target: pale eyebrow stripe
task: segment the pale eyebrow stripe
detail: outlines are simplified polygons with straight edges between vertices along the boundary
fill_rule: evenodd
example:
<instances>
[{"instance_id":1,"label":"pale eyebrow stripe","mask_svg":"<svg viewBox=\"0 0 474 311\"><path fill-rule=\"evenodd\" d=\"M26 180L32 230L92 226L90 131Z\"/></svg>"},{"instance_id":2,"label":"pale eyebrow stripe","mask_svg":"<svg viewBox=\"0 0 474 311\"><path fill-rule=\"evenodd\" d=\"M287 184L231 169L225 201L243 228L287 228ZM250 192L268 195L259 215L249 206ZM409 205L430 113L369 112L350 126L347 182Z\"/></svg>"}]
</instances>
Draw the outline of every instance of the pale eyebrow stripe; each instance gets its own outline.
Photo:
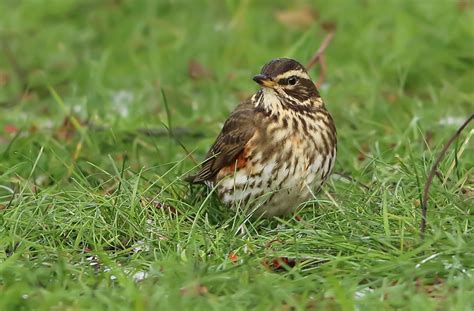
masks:
<instances>
[{"instance_id":1,"label":"pale eyebrow stripe","mask_svg":"<svg viewBox=\"0 0 474 311\"><path fill-rule=\"evenodd\" d=\"M292 76L296 76L300 78L304 78L309 79L311 78L304 72L300 70L291 70L286 72L282 74L281 74L276 77L279 80L284 79Z\"/></svg>"}]
</instances>

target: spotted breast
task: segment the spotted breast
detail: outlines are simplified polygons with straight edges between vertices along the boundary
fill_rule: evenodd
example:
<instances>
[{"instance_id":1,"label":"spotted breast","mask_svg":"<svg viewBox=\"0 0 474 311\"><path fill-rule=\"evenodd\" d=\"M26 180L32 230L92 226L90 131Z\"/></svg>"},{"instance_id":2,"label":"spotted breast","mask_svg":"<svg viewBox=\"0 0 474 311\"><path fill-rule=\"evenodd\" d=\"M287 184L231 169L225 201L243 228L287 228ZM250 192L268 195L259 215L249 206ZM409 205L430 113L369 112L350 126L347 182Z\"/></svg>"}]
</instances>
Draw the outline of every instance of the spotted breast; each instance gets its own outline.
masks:
<instances>
[{"instance_id":1,"label":"spotted breast","mask_svg":"<svg viewBox=\"0 0 474 311\"><path fill-rule=\"evenodd\" d=\"M239 105L229 116L215 142L208 153L200 171L187 179L194 183L204 183L215 188L222 202L232 207L257 216L270 217L290 213L315 194L328 177L333 167L336 155L336 130L332 117L326 109L317 89L303 66L294 60L284 58L273 60L264 66L260 74L253 78L263 87L248 100Z\"/></svg>"}]
</instances>

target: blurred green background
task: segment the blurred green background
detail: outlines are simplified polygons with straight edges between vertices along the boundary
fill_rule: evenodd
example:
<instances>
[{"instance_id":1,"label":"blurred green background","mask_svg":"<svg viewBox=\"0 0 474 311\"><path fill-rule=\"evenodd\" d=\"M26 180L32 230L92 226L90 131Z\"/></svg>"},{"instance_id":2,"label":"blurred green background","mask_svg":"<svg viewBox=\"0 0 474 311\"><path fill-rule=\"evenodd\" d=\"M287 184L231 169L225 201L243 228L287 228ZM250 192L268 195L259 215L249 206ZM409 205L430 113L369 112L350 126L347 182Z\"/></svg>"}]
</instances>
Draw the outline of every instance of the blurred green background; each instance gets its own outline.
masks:
<instances>
[{"instance_id":1,"label":"blurred green background","mask_svg":"<svg viewBox=\"0 0 474 311\"><path fill-rule=\"evenodd\" d=\"M390 129L401 130L415 117L426 123L447 115L462 116L471 106L473 67L472 52L474 48L472 6L461 1L351 1L317 2L295 1L290 4L283 1L16 1L2 0L0 27L3 48L8 50L9 57L3 53L0 60L2 79L0 98L2 105L2 123L12 123L19 127L59 122L66 111L114 128L154 127L167 120L160 90L166 93L175 126L193 126L197 124L222 121L234 105L258 88L250 78L267 62L274 57L289 56L305 64L324 38L325 32L320 25L333 24L337 27L335 38L327 52L328 75L323 95L340 128L373 122L369 131L362 132L365 140ZM189 63L192 59L204 68L193 81L189 74ZM60 107L52 98L49 88L55 89L64 100L65 107ZM357 133L347 139L358 138Z\"/></svg>"},{"instance_id":2,"label":"blurred green background","mask_svg":"<svg viewBox=\"0 0 474 311\"><path fill-rule=\"evenodd\" d=\"M443 183L435 181L432 191L437 208L429 211L430 235L426 242L418 241L419 200L426 173L443 143L474 110L474 2L467 0L251 1L117 0L0 0L0 309L29 308L69 310L85 308L142 309L151 308L243 309L328 308L332 310L375 307L432 309L440 302L447 308L473 308L473 261L474 255L472 201L473 181L472 132L463 135L440 168ZM328 71L320 92L336 122L339 141L336 171L345 173L370 186L370 191L335 180L321 196L320 208L303 210L304 223L283 219L277 227L265 222L243 235L233 235L244 221L206 198L205 190L189 197L189 189L180 179L197 165L186 156L189 151L200 162L232 108L259 88L251 79L269 59L285 56L307 63L331 28L336 32L325 54ZM279 275L260 266L269 257L265 244L275 237L295 243L281 244L272 256L300 255L327 263L312 269L302 265ZM143 283L134 281L135 270L150 275ZM174 218L161 210L164 205L182 214ZM238 253L239 266L233 266L227 255ZM316 81L322 68L315 66L310 73ZM425 269L417 267L425 258L432 264ZM147 246L135 252L137 242Z\"/></svg>"}]
</instances>

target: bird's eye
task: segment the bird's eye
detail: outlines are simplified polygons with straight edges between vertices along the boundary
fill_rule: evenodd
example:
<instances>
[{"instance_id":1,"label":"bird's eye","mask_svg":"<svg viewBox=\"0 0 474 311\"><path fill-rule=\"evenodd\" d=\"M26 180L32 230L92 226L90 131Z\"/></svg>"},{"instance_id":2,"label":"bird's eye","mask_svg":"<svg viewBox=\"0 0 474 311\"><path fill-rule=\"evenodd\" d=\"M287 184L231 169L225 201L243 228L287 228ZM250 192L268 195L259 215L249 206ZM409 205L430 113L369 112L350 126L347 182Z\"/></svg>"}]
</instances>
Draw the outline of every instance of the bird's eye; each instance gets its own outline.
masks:
<instances>
[{"instance_id":1,"label":"bird's eye","mask_svg":"<svg viewBox=\"0 0 474 311\"><path fill-rule=\"evenodd\" d=\"M288 84L293 85L294 85L298 82L298 78L295 76L290 76L292 77L288 78Z\"/></svg>"}]
</instances>

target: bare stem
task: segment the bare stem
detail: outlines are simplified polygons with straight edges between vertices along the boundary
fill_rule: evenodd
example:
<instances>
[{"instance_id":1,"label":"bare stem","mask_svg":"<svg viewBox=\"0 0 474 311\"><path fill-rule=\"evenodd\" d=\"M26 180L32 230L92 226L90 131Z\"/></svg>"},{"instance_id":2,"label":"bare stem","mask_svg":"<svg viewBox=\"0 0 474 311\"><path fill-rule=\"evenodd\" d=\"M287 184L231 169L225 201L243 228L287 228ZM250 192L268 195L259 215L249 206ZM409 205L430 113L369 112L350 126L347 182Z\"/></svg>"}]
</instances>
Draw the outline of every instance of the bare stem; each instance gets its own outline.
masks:
<instances>
[{"instance_id":1,"label":"bare stem","mask_svg":"<svg viewBox=\"0 0 474 311\"><path fill-rule=\"evenodd\" d=\"M446 154L448 149L451 145L457 138L460 134L474 118L474 114L472 114L458 129L447 142L439 154L436 160L432 166L430 171L426 182L424 188L422 200L422 215L420 229L421 237L423 240L424 236L426 227L427 219L426 220L427 214L428 202L429 192L433 179L436 174L438 166Z\"/></svg>"},{"instance_id":2,"label":"bare stem","mask_svg":"<svg viewBox=\"0 0 474 311\"><path fill-rule=\"evenodd\" d=\"M332 40L334 36L334 31L330 31L326 36L318 49L312 57L306 66L307 70L311 69L318 62L321 66L321 70L318 81L317 80L316 86L319 88L322 83L323 82L326 75L327 69L327 67L325 61L324 53L327 48Z\"/></svg>"}]
</instances>

